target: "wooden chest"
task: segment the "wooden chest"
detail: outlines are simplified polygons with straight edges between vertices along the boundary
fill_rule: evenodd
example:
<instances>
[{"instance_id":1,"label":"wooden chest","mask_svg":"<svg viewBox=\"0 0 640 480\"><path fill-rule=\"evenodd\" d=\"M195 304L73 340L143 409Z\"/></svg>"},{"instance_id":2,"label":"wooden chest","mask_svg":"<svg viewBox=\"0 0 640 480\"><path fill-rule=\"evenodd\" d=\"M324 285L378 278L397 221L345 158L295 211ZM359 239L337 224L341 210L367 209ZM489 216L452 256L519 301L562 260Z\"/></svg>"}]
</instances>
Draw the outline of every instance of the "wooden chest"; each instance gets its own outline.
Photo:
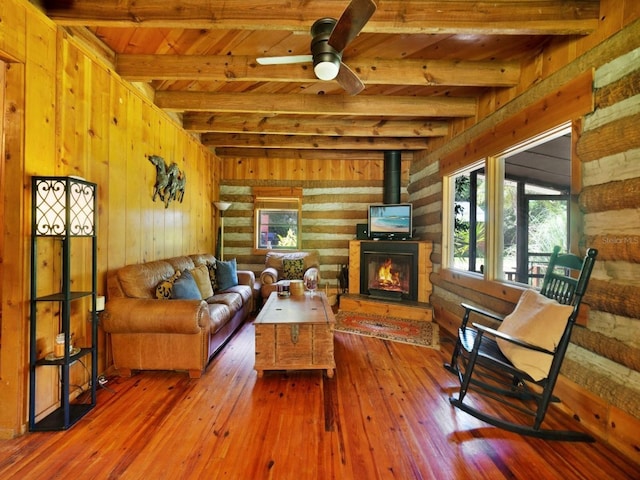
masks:
<instances>
[{"instance_id":1,"label":"wooden chest","mask_svg":"<svg viewBox=\"0 0 640 480\"><path fill-rule=\"evenodd\" d=\"M261 377L264 370L326 369L328 377L332 377L335 367L333 333L335 320L330 306L324 293L306 294L281 298L274 291L271 295L255 321L255 367Z\"/></svg>"}]
</instances>

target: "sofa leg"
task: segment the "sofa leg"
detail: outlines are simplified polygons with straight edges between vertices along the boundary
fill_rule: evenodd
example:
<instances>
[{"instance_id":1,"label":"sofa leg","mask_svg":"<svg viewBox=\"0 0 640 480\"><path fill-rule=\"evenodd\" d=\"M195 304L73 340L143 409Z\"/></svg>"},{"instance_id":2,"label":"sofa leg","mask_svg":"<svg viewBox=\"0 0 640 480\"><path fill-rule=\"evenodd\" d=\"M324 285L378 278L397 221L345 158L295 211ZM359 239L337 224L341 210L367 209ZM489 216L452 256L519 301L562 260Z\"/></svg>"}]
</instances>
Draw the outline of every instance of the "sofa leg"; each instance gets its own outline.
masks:
<instances>
[{"instance_id":1,"label":"sofa leg","mask_svg":"<svg viewBox=\"0 0 640 480\"><path fill-rule=\"evenodd\" d=\"M118 368L117 371L119 376L128 378L132 376L132 370L128 368Z\"/></svg>"},{"instance_id":2,"label":"sofa leg","mask_svg":"<svg viewBox=\"0 0 640 480\"><path fill-rule=\"evenodd\" d=\"M191 379L196 379L201 378L202 374L202 371L200 370L189 370L188 372L190 380Z\"/></svg>"}]
</instances>

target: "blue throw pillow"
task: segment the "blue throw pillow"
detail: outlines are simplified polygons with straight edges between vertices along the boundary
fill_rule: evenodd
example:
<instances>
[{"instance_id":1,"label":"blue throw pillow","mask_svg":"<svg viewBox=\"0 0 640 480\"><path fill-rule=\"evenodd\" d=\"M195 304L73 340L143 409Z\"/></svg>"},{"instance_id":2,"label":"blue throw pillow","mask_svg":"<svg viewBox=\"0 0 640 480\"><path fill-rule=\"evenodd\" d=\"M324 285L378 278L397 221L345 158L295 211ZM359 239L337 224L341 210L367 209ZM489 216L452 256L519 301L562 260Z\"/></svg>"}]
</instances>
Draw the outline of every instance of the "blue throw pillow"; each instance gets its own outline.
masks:
<instances>
[{"instance_id":1,"label":"blue throw pillow","mask_svg":"<svg viewBox=\"0 0 640 480\"><path fill-rule=\"evenodd\" d=\"M193 299L202 300L202 296L195 280L191 273L185 269L182 273L180 277L176 279L173 285L172 294L171 299Z\"/></svg>"},{"instance_id":2,"label":"blue throw pillow","mask_svg":"<svg viewBox=\"0 0 640 480\"><path fill-rule=\"evenodd\" d=\"M216 273L218 288L220 290L224 290L234 286L238 285L237 266L235 257L233 260L228 261L224 261L216 260Z\"/></svg>"}]
</instances>

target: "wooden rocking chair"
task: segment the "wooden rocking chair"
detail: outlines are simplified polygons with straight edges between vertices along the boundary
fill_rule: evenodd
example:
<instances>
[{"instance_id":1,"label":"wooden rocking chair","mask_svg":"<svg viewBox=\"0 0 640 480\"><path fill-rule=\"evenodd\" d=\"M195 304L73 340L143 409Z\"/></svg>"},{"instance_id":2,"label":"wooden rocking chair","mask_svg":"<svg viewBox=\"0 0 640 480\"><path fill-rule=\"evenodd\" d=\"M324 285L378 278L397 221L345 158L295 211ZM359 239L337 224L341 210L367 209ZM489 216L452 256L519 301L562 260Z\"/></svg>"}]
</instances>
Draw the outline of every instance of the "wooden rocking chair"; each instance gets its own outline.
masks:
<instances>
[{"instance_id":1,"label":"wooden rocking chair","mask_svg":"<svg viewBox=\"0 0 640 480\"><path fill-rule=\"evenodd\" d=\"M586 290L597 253L596 249L589 249L584 259L572 254L559 254L560 247L555 247L546 271L540 293L534 290L525 291L512 314L503 317L467 304L462 304L465 310L450 363L444 365L448 370L458 375L460 382L458 398L450 397L450 404L483 421L500 428L521 434L553 440L578 441L594 441L593 437L583 432L545 429L541 427L550 402L560 402L558 398L552 395L569 342L582 298ZM464 402L469 388L533 417L532 423L515 423L482 411ZM501 323L498 329L489 328L477 323L468 324L472 312Z\"/></svg>"}]
</instances>

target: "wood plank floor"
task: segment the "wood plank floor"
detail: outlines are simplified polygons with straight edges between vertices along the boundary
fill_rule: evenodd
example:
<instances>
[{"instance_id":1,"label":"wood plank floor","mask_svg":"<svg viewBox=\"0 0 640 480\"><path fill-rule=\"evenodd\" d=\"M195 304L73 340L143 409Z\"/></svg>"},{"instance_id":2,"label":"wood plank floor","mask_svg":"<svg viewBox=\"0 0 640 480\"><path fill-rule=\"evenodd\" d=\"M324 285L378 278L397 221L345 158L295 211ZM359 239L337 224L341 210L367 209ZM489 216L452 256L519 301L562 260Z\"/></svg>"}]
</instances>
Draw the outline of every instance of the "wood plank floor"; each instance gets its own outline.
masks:
<instances>
[{"instance_id":1,"label":"wood plank floor","mask_svg":"<svg viewBox=\"0 0 640 480\"><path fill-rule=\"evenodd\" d=\"M0 479L92 478L159 479L351 479L564 479L638 479L638 467L600 442L592 444L544 441L522 437L490 427L449 406L448 397L455 387L456 379L441 367L452 347L445 342L441 351L343 333L335 333L336 376L331 380L320 372L266 372L263 378L257 378L254 363L254 326L249 322L210 365L201 379L190 380L186 374L171 372L143 372L129 379L111 378L107 389L99 390L98 407L67 432L30 433L16 439L0 441ZM549 425L574 423L552 411Z\"/></svg>"}]
</instances>

